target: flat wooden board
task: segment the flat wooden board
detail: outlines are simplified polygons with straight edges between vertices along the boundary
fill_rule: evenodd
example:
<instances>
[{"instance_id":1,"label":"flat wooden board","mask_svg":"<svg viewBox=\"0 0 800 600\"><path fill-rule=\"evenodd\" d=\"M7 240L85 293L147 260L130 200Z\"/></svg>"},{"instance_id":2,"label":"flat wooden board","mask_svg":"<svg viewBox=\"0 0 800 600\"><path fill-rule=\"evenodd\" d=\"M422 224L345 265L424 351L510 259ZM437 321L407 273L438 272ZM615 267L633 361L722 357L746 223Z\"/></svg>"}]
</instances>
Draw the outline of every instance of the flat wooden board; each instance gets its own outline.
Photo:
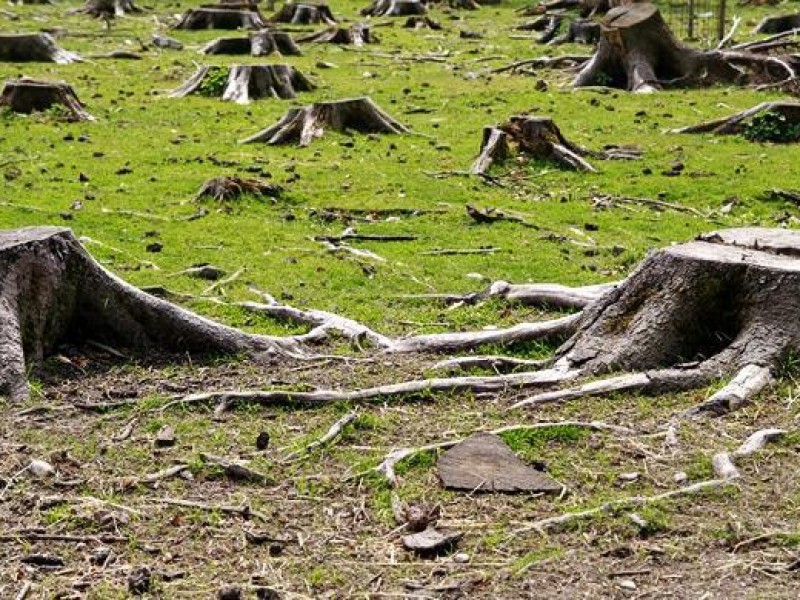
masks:
<instances>
[{"instance_id":1,"label":"flat wooden board","mask_svg":"<svg viewBox=\"0 0 800 600\"><path fill-rule=\"evenodd\" d=\"M451 489L490 492L560 492L564 487L547 475L530 467L521 461L501 438L489 433L476 433L444 453L439 460L437 465L439 476L444 486Z\"/></svg>"}]
</instances>

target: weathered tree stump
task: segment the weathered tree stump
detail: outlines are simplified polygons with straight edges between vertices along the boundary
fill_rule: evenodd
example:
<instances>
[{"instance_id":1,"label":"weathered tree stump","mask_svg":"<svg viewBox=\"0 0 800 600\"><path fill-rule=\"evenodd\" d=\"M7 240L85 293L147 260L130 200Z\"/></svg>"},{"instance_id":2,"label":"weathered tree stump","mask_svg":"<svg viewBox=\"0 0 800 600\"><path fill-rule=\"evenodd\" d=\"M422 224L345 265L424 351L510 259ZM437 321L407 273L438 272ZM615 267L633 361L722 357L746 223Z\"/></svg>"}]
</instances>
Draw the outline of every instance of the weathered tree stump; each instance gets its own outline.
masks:
<instances>
[{"instance_id":1,"label":"weathered tree stump","mask_svg":"<svg viewBox=\"0 0 800 600\"><path fill-rule=\"evenodd\" d=\"M785 15L769 16L762 19L756 27L753 33L760 34L773 34L785 32L800 28L800 13Z\"/></svg>"},{"instance_id":2,"label":"weathered tree stump","mask_svg":"<svg viewBox=\"0 0 800 600\"><path fill-rule=\"evenodd\" d=\"M601 23L601 38L594 56L581 70L574 83L574 87L602 85L638 92L653 92L665 86L676 87L695 87L726 83L731 84L767 83L794 79L799 60L793 56L763 56L745 52L721 51L699 51L680 44L672 34L656 6L649 3L637 3L611 8Z\"/></svg>"},{"instance_id":3,"label":"weathered tree stump","mask_svg":"<svg viewBox=\"0 0 800 600\"><path fill-rule=\"evenodd\" d=\"M756 141L790 142L800 140L800 103L792 102L764 102L754 107L725 118L717 119L673 130L677 133L744 134Z\"/></svg>"},{"instance_id":4,"label":"weathered tree stump","mask_svg":"<svg viewBox=\"0 0 800 600\"><path fill-rule=\"evenodd\" d=\"M766 368L775 373L784 359L800 351L800 269L800 232L778 229L742 228L718 231L700 236L696 241L668 247L653 253L621 284L584 310L577 333L555 353L555 361L586 374L600 374L616 371L643 372L635 387L653 392L701 387L751 366Z\"/></svg>"},{"instance_id":5,"label":"weathered tree stump","mask_svg":"<svg viewBox=\"0 0 800 600\"><path fill-rule=\"evenodd\" d=\"M378 39L370 32L369 26L362 23L357 23L348 28L342 27L332 27L322 31L297 38L297 43L328 43L346 45L353 45L358 47L368 44L378 43Z\"/></svg>"},{"instance_id":6,"label":"weathered tree stump","mask_svg":"<svg viewBox=\"0 0 800 600\"><path fill-rule=\"evenodd\" d=\"M335 25L337 21L327 4L317 4L302 2L298 3L288 2L270 19L273 22L297 24L311 24L324 23L328 25Z\"/></svg>"},{"instance_id":7,"label":"weathered tree stump","mask_svg":"<svg viewBox=\"0 0 800 600\"><path fill-rule=\"evenodd\" d=\"M132 13L142 13L142 9L136 6L133 0L87 0L85 6L77 12L89 15L96 18L103 18L108 19L116 17L120 17Z\"/></svg>"},{"instance_id":8,"label":"weathered tree stump","mask_svg":"<svg viewBox=\"0 0 800 600\"><path fill-rule=\"evenodd\" d=\"M427 6L420 0L373 0L371 5L361 10L361 15L366 16L398 16L423 15L427 13Z\"/></svg>"},{"instance_id":9,"label":"weathered tree stump","mask_svg":"<svg viewBox=\"0 0 800 600\"><path fill-rule=\"evenodd\" d=\"M55 227L33 227L0 233L0 394L16 401L28 395L26 375L28 368L36 369L62 343L80 343L90 339L120 349L145 352L174 351L202 355L270 352L284 354L291 353L295 346L279 338L245 333L211 321L133 287L106 270L87 253L69 230Z\"/></svg>"},{"instance_id":10,"label":"weathered tree stump","mask_svg":"<svg viewBox=\"0 0 800 600\"><path fill-rule=\"evenodd\" d=\"M227 30L240 29L248 29L259 30L265 28L267 24L259 12L254 10L225 8L221 6L216 8L206 7L201 7L188 10L174 27L178 29L192 30L211 29L223 29Z\"/></svg>"},{"instance_id":11,"label":"weathered tree stump","mask_svg":"<svg viewBox=\"0 0 800 600\"><path fill-rule=\"evenodd\" d=\"M62 106L65 112L64 119L71 121L81 121L94 120L94 117L87 112L70 85L65 82L49 81L43 81L26 78L7 81L0 96L0 106L7 106L12 112L27 114L38 111L44 111L56 106Z\"/></svg>"},{"instance_id":12,"label":"weathered tree stump","mask_svg":"<svg viewBox=\"0 0 800 600\"><path fill-rule=\"evenodd\" d=\"M78 54L61 49L50 35L46 33L28 34L5 34L0 34L0 60L14 62L36 61L45 62L55 62L59 64L66 64L83 61Z\"/></svg>"},{"instance_id":13,"label":"weathered tree stump","mask_svg":"<svg viewBox=\"0 0 800 600\"><path fill-rule=\"evenodd\" d=\"M272 198L273 201L281 195L283 189L275 184L256 179L245 179L238 177L221 176L213 178L205 182L198 191L195 197L195 202L208 198L212 199L218 202L226 202L247 195Z\"/></svg>"},{"instance_id":14,"label":"weathered tree stump","mask_svg":"<svg viewBox=\"0 0 800 600\"><path fill-rule=\"evenodd\" d=\"M549 43L555 45L570 43L584 44L593 45L599 42L601 35L601 27L599 23L589 19L575 19L569 23L567 30L564 34L553 38Z\"/></svg>"},{"instance_id":15,"label":"weathered tree stump","mask_svg":"<svg viewBox=\"0 0 800 600\"><path fill-rule=\"evenodd\" d=\"M227 55L237 55L248 54L254 56L265 56L273 53L286 56L303 54L289 33L265 29L260 31L251 33L248 38L220 38L212 41L201 49L202 53L210 55L222 54Z\"/></svg>"},{"instance_id":16,"label":"weathered tree stump","mask_svg":"<svg viewBox=\"0 0 800 600\"><path fill-rule=\"evenodd\" d=\"M170 97L180 98L195 93L208 96L220 96L223 101L231 101L242 104L255 99L266 98L294 99L298 91L311 91L316 87L301 73L291 66L278 64L276 65L236 65L229 67L201 67L183 86L171 93Z\"/></svg>"},{"instance_id":17,"label":"weathered tree stump","mask_svg":"<svg viewBox=\"0 0 800 600\"><path fill-rule=\"evenodd\" d=\"M566 139L552 119L544 117L516 116L510 118L508 122L499 128L489 127L484 129L480 152L471 169L471 173L480 174L486 173L492 164L501 163L511 156L520 155L536 160L551 161L571 169L595 172L597 170L583 158L595 154L572 143Z\"/></svg>"},{"instance_id":18,"label":"weathered tree stump","mask_svg":"<svg viewBox=\"0 0 800 600\"><path fill-rule=\"evenodd\" d=\"M399 134L409 130L384 112L367 97L339 101L318 103L302 108L292 108L274 125L246 139L242 143L263 142L272 145L291 143L297 143L301 146L305 146L315 139L324 135L326 128L342 132L353 130L365 133L380 133Z\"/></svg>"}]
</instances>

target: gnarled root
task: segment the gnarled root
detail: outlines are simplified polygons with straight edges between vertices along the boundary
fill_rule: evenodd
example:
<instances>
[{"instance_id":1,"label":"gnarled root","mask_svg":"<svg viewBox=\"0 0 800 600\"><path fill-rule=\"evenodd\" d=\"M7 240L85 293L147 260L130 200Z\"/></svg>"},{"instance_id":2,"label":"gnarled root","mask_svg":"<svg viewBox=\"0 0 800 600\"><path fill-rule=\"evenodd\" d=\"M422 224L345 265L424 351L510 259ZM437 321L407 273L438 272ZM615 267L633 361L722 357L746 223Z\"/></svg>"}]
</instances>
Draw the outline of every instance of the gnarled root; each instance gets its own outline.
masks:
<instances>
[{"instance_id":1,"label":"gnarled root","mask_svg":"<svg viewBox=\"0 0 800 600\"><path fill-rule=\"evenodd\" d=\"M773 101L761 103L751 108L728 117L705 122L692 126L688 126L673 130L674 133L703 133L726 134L740 134L746 129L752 118L769 113L781 117L785 127L800 124L800 103L792 102Z\"/></svg>"},{"instance_id":2,"label":"gnarled root","mask_svg":"<svg viewBox=\"0 0 800 600\"><path fill-rule=\"evenodd\" d=\"M273 145L297 142L301 146L306 146L315 139L321 137L328 128L342 132L349 130L354 130L365 133L386 133L395 134L404 133L409 130L380 109L370 98L362 97L338 101L317 103L303 108L291 108L278 123L242 141L242 143L262 142Z\"/></svg>"},{"instance_id":3,"label":"gnarled root","mask_svg":"<svg viewBox=\"0 0 800 600\"><path fill-rule=\"evenodd\" d=\"M360 47L366 44L371 44L378 43L377 37L372 34L368 26L362 23L357 23L348 28L340 27L332 27L319 32L300 37L296 41L300 43L328 43L344 45L352 45Z\"/></svg>"}]
</instances>

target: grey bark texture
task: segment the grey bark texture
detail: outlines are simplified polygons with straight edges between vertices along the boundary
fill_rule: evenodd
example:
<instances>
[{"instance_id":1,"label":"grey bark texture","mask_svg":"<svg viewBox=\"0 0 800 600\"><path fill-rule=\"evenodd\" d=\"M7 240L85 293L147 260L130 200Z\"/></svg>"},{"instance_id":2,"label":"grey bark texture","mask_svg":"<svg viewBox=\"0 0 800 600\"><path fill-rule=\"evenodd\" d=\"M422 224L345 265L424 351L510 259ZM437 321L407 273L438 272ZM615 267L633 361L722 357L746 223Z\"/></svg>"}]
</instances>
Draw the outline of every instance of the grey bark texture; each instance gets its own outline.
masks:
<instances>
[{"instance_id":1,"label":"grey bark texture","mask_svg":"<svg viewBox=\"0 0 800 600\"><path fill-rule=\"evenodd\" d=\"M259 30L265 28L267 24L259 12L255 10L226 8L222 6L213 8L207 7L201 7L188 10L174 27L178 29L194 30L205 29L224 29L228 30L241 29L248 29Z\"/></svg>"},{"instance_id":2,"label":"grey bark texture","mask_svg":"<svg viewBox=\"0 0 800 600\"><path fill-rule=\"evenodd\" d=\"M265 98L291 99L296 97L297 92L314 90L315 86L301 73L289 65L274 64L276 65L235 65L228 67L221 67L228 70L227 81L221 95L222 100L244 104L256 99ZM212 68L207 66L201 68L180 88L171 93L170 97L183 97L197 92L202 89L203 83L209 75Z\"/></svg>"},{"instance_id":3,"label":"grey bark texture","mask_svg":"<svg viewBox=\"0 0 800 600\"><path fill-rule=\"evenodd\" d=\"M288 33L265 29L260 31L254 32L245 38L221 38L211 41L201 49L202 53L210 55L222 54L227 55L238 55L265 56L273 53L286 56L293 55L301 55L302 53L295 42Z\"/></svg>"},{"instance_id":4,"label":"grey bark texture","mask_svg":"<svg viewBox=\"0 0 800 600\"><path fill-rule=\"evenodd\" d=\"M335 25L337 21L327 4L300 3L288 2L270 19L273 22L297 24L314 24L323 23L329 25Z\"/></svg>"}]
</instances>

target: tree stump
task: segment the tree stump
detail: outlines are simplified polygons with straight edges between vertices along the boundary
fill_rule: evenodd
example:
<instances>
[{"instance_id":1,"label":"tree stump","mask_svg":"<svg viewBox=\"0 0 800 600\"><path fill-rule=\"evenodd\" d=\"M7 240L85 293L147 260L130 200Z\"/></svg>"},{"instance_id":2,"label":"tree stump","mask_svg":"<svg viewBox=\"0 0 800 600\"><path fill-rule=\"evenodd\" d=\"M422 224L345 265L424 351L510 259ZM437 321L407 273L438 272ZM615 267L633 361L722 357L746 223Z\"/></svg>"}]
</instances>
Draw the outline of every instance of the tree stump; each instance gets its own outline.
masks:
<instances>
[{"instance_id":1,"label":"tree stump","mask_svg":"<svg viewBox=\"0 0 800 600\"><path fill-rule=\"evenodd\" d=\"M292 108L274 125L242 141L242 143L263 142L272 145L291 143L297 143L301 146L307 146L311 141L324 135L326 128L342 132L353 130L365 133L378 133L399 134L409 130L384 112L367 97L362 97L332 102L317 103L301 108Z\"/></svg>"},{"instance_id":2,"label":"tree stump","mask_svg":"<svg viewBox=\"0 0 800 600\"><path fill-rule=\"evenodd\" d=\"M486 173L492 164L500 163L513 155L523 155L525 158L553 162L570 169L596 172L595 168L582 157L595 155L593 153L574 144L566 139L552 119L544 117L514 116L500 128L488 127L484 129L480 152L471 169L471 173L480 174Z\"/></svg>"},{"instance_id":3,"label":"tree stump","mask_svg":"<svg viewBox=\"0 0 800 600\"><path fill-rule=\"evenodd\" d=\"M78 343L93 340L116 348L144 352L186 352L197 355L272 352L285 354L292 350L278 338L246 333L211 321L133 287L106 270L85 251L69 229L55 227L32 227L0 233L0 394L14 400L24 399L28 393L26 374L29 367L35 369L62 343Z\"/></svg>"},{"instance_id":4,"label":"tree stump","mask_svg":"<svg viewBox=\"0 0 800 600\"><path fill-rule=\"evenodd\" d=\"M220 38L212 41L202 48L201 52L208 55L224 54L229 55L237 55L248 54L254 56L265 56L273 53L286 56L293 55L301 55L302 53L295 42L288 33L265 29L260 31L251 33L248 38Z\"/></svg>"},{"instance_id":5,"label":"tree stump","mask_svg":"<svg viewBox=\"0 0 800 600\"><path fill-rule=\"evenodd\" d=\"M568 43L572 43L593 45L599 42L601 35L601 27L599 23L589 19L575 19L569 23L567 30L564 34L556 37L548 42L554 45L558 45Z\"/></svg>"},{"instance_id":6,"label":"tree stump","mask_svg":"<svg viewBox=\"0 0 800 600\"><path fill-rule=\"evenodd\" d=\"M12 112L27 114L38 111L44 111L56 106L63 107L65 112L64 118L69 121L94 121L94 117L87 112L70 85L65 82L49 81L43 81L26 78L7 81L0 96L0 106L7 106Z\"/></svg>"},{"instance_id":7,"label":"tree stump","mask_svg":"<svg viewBox=\"0 0 800 600\"><path fill-rule=\"evenodd\" d=\"M611 8L601 22L601 37L596 51L592 58L581 70L574 83L575 87L601 85L646 93L655 91L664 86L677 87L693 87L726 84L770 83L793 79L800 60L792 56L771 57L744 52L722 51L699 51L679 44L664 21L657 7L649 3L637 3Z\"/></svg>"},{"instance_id":8,"label":"tree stump","mask_svg":"<svg viewBox=\"0 0 800 600\"><path fill-rule=\"evenodd\" d=\"M248 29L259 30L265 28L267 25L260 13L256 10L235 9L220 7L213 8L209 7L201 7L188 10L174 27L178 29L192 30L211 29L223 29L227 30L242 29Z\"/></svg>"},{"instance_id":9,"label":"tree stump","mask_svg":"<svg viewBox=\"0 0 800 600\"><path fill-rule=\"evenodd\" d=\"M75 62L81 62L82 58L78 54L66 51L60 48L49 34L44 33L36 34L0 34L0 60L12 62L24 62L29 61L52 62L60 64L67 64Z\"/></svg>"},{"instance_id":10,"label":"tree stump","mask_svg":"<svg viewBox=\"0 0 800 600\"><path fill-rule=\"evenodd\" d=\"M298 38L296 42L303 43L309 42L318 43L328 43L346 45L353 45L358 47L368 44L378 43L378 39L372 35L368 26L361 23L357 23L348 28L340 27L332 27L322 31Z\"/></svg>"},{"instance_id":11,"label":"tree stump","mask_svg":"<svg viewBox=\"0 0 800 600\"><path fill-rule=\"evenodd\" d=\"M236 65L229 67L201 67L183 86L171 93L170 97L178 98L193 94L199 94L209 96L220 96L223 101L231 101L242 104L261 98L269 98L290 99L295 98L298 91L311 91L316 87L301 73L291 66L278 64L274 65Z\"/></svg>"},{"instance_id":12,"label":"tree stump","mask_svg":"<svg viewBox=\"0 0 800 600\"><path fill-rule=\"evenodd\" d=\"M269 20L275 22L297 24L311 24L324 23L328 25L335 25L337 21L331 11L327 4L298 3L288 2Z\"/></svg>"},{"instance_id":13,"label":"tree stump","mask_svg":"<svg viewBox=\"0 0 800 600\"><path fill-rule=\"evenodd\" d=\"M667 390L699 387L753 365L776 371L783 359L800 351L800 269L800 232L780 229L741 228L720 231L699 236L696 241L668 247L653 253L621 284L584 310L577 333L556 352L555 359L586 374L600 374L612 371L645 371L642 387L656 393Z\"/></svg>"},{"instance_id":14,"label":"tree stump","mask_svg":"<svg viewBox=\"0 0 800 600\"><path fill-rule=\"evenodd\" d=\"M426 15L416 15L408 17L403 26L403 27L417 30L425 28L428 28L432 30L441 30L443 26Z\"/></svg>"},{"instance_id":15,"label":"tree stump","mask_svg":"<svg viewBox=\"0 0 800 600\"><path fill-rule=\"evenodd\" d=\"M372 4L361 11L361 15L366 16L398 16L423 15L427 13L427 6L420 0L373 0Z\"/></svg>"},{"instance_id":16,"label":"tree stump","mask_svg":"<svg viewBox=\"0 0 800 600\"><path fill-rule=\"evenodd\" d=\"M97 18L101 18L108 19L116 17L120 17L132 13L142 13L142 9L136 6L133 0L87 0L86 5L78 12Z\"/></svg>"},{"instance_id":17,"label":"tree stump","mask_svg":"<svg viewBox=\"0 0 800 600\"><path fill-rule=\"evenodd\" d=\"M764 102L754 107L725 118L717 119L691 126L675 129L675 133L743 134L754 141L789 142L798 141L800 137L800 103L792 102Z\"/></svg>"},{"instance_id":18,"label":"tree stump","mask_svg":"<svg viewBox=\"0 0 800 600\"><path fill-rule=\"evenodd\" d=\"M794 29L800 28L800 14L795 14L764 17L755 28L754 33L759 34L776 34L790 31Z\"/></svg>"}]
</instances>

